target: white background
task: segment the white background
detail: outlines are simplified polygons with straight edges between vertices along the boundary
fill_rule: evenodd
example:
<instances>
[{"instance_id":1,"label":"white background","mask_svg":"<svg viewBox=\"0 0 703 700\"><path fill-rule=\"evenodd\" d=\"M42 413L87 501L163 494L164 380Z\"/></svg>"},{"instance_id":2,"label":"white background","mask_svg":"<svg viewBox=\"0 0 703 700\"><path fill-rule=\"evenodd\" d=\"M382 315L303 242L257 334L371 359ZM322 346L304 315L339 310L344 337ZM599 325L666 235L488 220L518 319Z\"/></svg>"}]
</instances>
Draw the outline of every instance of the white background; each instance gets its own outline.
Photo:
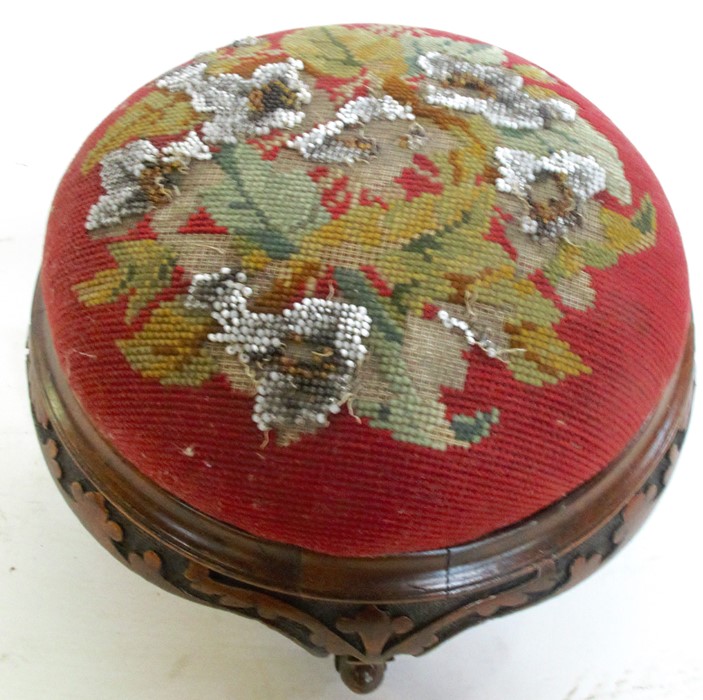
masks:
<instances>
[{"instance_id":1,"label":"white background","mask_svg":"<svg viewBox=\"0 0 703 700\"><path fill-rule=\"evenodd\" d=\"M689 262L694 306L700 308L703 271L701 224L703 189L701 23L693 2L538 2L365 2L151 2L113 2L6 3L0 17L0 325L0 697L9 700L306 699L351 697L336 676L331 660L318 660L262 625L178 599L152 586L112 559L82 528L53 485L33 434L25 388L24 353L32 290L39 265L45 223L53 193L66 166L88 133L132 90L199 52L226 44L237 38L314 24L374 21L446 29L504 47L556 73L603 109L636 145L659 176L680 225ZM694 411L691 430L673 481L648 523L632 543L599 573L559 598L464 633L421 659L401 658L392 663L376 698L464 700L678 700L703 698L703 592L701 588L701 519L703 496L701 414Z\"/></svg>"}]
</instances>

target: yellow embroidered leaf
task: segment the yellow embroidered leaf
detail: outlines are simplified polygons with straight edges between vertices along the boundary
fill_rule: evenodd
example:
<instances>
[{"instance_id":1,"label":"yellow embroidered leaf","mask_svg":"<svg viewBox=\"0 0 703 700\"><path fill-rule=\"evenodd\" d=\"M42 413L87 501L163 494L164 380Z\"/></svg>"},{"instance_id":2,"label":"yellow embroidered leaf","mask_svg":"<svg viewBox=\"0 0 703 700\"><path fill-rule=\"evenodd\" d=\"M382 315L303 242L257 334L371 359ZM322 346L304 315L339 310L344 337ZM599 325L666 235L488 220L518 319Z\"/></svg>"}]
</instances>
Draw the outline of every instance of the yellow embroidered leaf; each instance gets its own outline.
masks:
<instances>
[{"instance_id":1,"label":"yellow embroidered leaf","mask_svg":"<svg viewBox=\"0 0 703 700\"><path fill-rule=\"evenodd\" d=\"M126 293L126 289L122 272L119 268L112 268L99 272L92 278L74 286L74 291L76 292L79 299L84 305L89 307L114 302L121 294Z\"/></svg>"},{"instance_id":2,"label":"yellow embroidered leaf","mask_svg":"<svg viewBox=\"0 0 703 700\"><path fill-rule=\"evenodd\" d=\"M542 100L545 99L557 99L564 102L564 98L554 90L543 85L536 85L532 84L530 85L525 85L523 89L528 94L534 98Z\"/></svg>"},{"instance_id":3,"label":"yellow embroidered leaf","mask_svg":"<svg viewBox=\"0 0 703 700\"><path fill-rule=\"evenodd\" d=\"M382 79L388 75L403 75L407 69L403 54L403 48L396 38L377 34L361 28L348 28L340 26L318 26L299 30L285 36L282 41L283 48L294 56L298 55L305 56L306 70L314 74L328 74L340 78L350 78L356 76L364 67L370 73Z\"/></svg>"},{"instance_id":4,"label":"yellow embroidered leaf","mask_svg":"<svg viewBox=\"0 0 703 700\"><path fill-rule=\"evenodd\" d=\"M117 341L117 344L132 368L146 378L158 379L162 385L199 386L219 370L216 363L204 347L208 334L212 329L212 320L207 312L186 309L181 299L163 303L153 311L150 318L143 328L131 338Z\"/></svg>"},{"instance_id":5,"label":"yellow embroidered leaf","mask_svg":"<svg viewBox=\"0 0 703 700\"><path fill-rule=\"evenodd\" d=\"M503 342L514 351L507 355L508 365L517 380L538 386L548 383L556 383L568 377L591 372L590 368L570 348L569 344L562 340L555 328L564 316L551 300L544 296L532 281L519 276L512 262L501 267L484 271L474 283L466 286L472 301L480 311L478 318L489 325L495 324L497 338L503 335Z\"/></svg>"},{"instance_id":6,"label":"yellow embroidered leaf","mask_svg":"<svg viewBox=\"0 0 703 700\"><path fill-rule=\"evenodd\" d=\"M581 272L585 264L584 253L583 247L576 245L563 244L558 247L553 257L547 261L543 268L545 274L552 284L557 284L561 279L571 277Z\"/></svg>"},{"instance_id":7,"label":"yellow embroidered leaf","mask_svg":"<svg viewBox=\"0 0 703 700\"><path fill-rule=\"evenodd\" d=\"M93 278L76 284L73 288L81 302L88 306L114 302L124 295L128 295L128 301L125 320L129 323L162 291L171 284L174 267L178 258L169 249L152 239L140 239L112 243L107 247L117 263L117 267L98 272Z\"/></svg>"},{"instance_id":8,"label":"yellow embroidered leaf","mask_svg":"<svg viewBox=\"0 0 703 700\"><path fill-rule=\"evenodd\" d=\"M558 81L554 78L542 69L536 66L528 64L521 64L517 65L513 65L511 68L522 76L544 83L554 83Z\"/></svg>"},{"instance_id":9,"label":"yellow embroidered leaf","mask_svg":"<svg viewBox=\"0 0 703 700\"><path fill-rule=\"evenodd\" d=\"M651 247L656 243L656 212L649 195L645 195L640 202L640 206L631 219L606 208L601 208L598 213L599 223L603 230L603 241L586 243L579 249L584 265L600 269L604 269L616 265L621 254L635 254ZM554 268L555 274L559 270Z\"/></svg>"},{"instance_id":10,"label":"yellow embroidered leaf","mask_svg":"<svg viewBox=\"0 0 703 700\"><path fill-rule=\"evenodd\" d=\"M608 241L605 247L617 253L636 253L652 246L656 240L656 213L649 196L644 196L639 209L632 219L605 208L601 209L601 220L605 228L605 234Z\"/></svg>"},{"instance_id":11,"label":"yellow embroidered leaf","mask_svg":"<svg viewBox=\"0 0 703 700\"><path fill-rule=\"evenodd\" d=\"M493 149L494 139L483 139L481 143L476 140L470 140L464 133L463 137L468 141L465 147L452 150L447 155L447 161L449 168L441 168L444 179L449 185L448 175L451 174L451 185L458 186L468 184L474 183L478 175L484 173L486 169L485 156L486 150ZM485 130L481 135L485 137L489 135ZM439 162L440 158L436 157L434 162Z\"/></svg>"},{"instance_id":12,"label":"yellow embroidered leaf","mask_svg":"<svg viewBox=\"0 0 703 700\"><path fill-rule=\"evenodd\" d=\"M378 207L357 206L352 208L343 216L332 220L306 235L300 244L300 254L303 258L314 259L319 259L321 254L328 255L335 249L350 243L361 249L375 249L382 245L386 233L383 223L385 212Z\"/></svg>"},{"instance_id":13,"label":"yellow embroidered leaf","mask_svg":"<svg viewBox=\"0 0 703 700\"><path fill-rule=\"evenodd\" d=\"M157 136L179 134L183 131L194 128L201 120L190 104L190 98L186 93L155 90L130 107L111 125L107 129L104 135L86 157L81 168L82 173L86 174L102 160L109 152L121 147L130 140L140 138L146 139Z\"/></svg>"},{"instance_id":14,"label":"yellow embroidered leaf","mask_svg":"<svg viewBox=\"0 0 703 700\"><path fill-rule=\"evenodd\" d=\"M242 254L242 268L252 272L262 272L271 262L271 258L263 251L253 247L249 252Z\"/></svg>"},{"instance_id":15,"label":"yellow embroidered leaf","mask_svg":"<svg viewBox=\"0 0 703 700\"><path fill-rule=\"evenodd\" d=\"M508 365L517 380L536 386L547 384L555 384L568 377L592 373L591 368L584 364L580 357L571 351L568 344L560 339L556 331L551 327L540 326L527 322L515 324L506 324L505 329L509 335L512 348L525 350L509 354Z\"/></svg>"}]
</instances>

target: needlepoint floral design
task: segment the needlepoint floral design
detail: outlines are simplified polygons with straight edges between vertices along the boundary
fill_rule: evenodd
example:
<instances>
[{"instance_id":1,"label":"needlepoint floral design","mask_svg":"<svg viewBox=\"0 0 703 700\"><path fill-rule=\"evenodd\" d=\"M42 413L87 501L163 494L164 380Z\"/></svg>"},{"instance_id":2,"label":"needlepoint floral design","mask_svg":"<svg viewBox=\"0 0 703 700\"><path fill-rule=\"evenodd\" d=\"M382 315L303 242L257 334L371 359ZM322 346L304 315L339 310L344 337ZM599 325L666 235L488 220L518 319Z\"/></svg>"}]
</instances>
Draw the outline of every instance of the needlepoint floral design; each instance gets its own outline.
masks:
<instances>
[{"instance_id":1,"label":"needlepoint floral design","mask_svg":"<svg viewBox=\"0 0 703 700\"><path fill-rule=\"evenodd\" d=\"M196 112L213 115L209 119L202 122L203 139L209 143L237 143L237 139L248 136L269 134L272 129L290 128L302 121L304 114L301 107L310 101L311 97L308 87L300 78L299 73L304 66L300 60L290 58L286 61L265 64L254 70L251 78L245 78L235 73L226 73L214 76L206 73L207 64L202 62L187 65L167 74L157 81L157 86L172 91L183 91L191 97L192 105Z\"/></svg>"},{"instance_id":2,"label":"needlepoint floral design","mask_svg":"<svg viewBox=\"0 0 703 700\"><path fill-rule=\"evenodd\" d=\"M424 98L430 104L481 115L493 125L517 129L540 129L549 127L553 120L574 121L577 111L565 101L553 98L536 99L523 90L524 80L520 74L498 66L475 63L442 53L434 51L418 57L418 65L430 80L424 87Z\"/></svg>"},{"instance_id":3,"label":"needlepoint floral design","mask_svg":"<svg viewBox=\"0 0 703 700\"><path fill-rule=\"evenodd\" d=\"M593 156L584 156L564 150L540 157L528 152L499 147L495 151L500 177L495 181L498 191L516 195L525 202L527 210L520 223L522 230L536 240L561 238L581 222L581 206L596 194L603 191L606 185L606 173Z\"/></svg>"},{"instance_id":4,"label":"needlepoint floral design","mask_svg":"<svg viewBox=\"0 0 703 700\"><path fill-rule=\"evenodd\" d=\"M356 373L367 352L364 340L370 336L371 320L365 307L318 298L306 298L277 314L250 311L248 305L252 292L244 272L233 273L228 267L215 273L196 275L185 301L186 307L210 310L223 331L207 335L210 341L225 344L228 353L239 357L257 377L253 419L259 429L265 432L275 428L284 434L290 431L309 431L328 425L329 416L339 413L343 404L350 398Z\"/></svg>"},{"instance_id":5,"label":"needlepoint floral design","mask_svg":"<svg viewBox=\"0 0 703 700\"><path fill-rule=\"evenodd\" d=\"M149 140L139 139L109 153L101 160L101 180L104 193L90 209L86 222L86 229L92 230L117 224L124 218L144 213L153 207L165 205L171 200L177 188L177 182L192 160L206 160L211 158L210 148L200 140L197 132L191 131L183 140L173 141L159 149Z\"/></svg>"},{"instance_id":6,"label":"needlepoint floral design","mask_svg":"<svg viewBox=\"0 0 703 700\"><path fill-rule=\"evenodd\" d=\"M402 105L390 96L386 95L382 98L372 97L360 97L346 103L337 111L336 118L290 140L287 145L291 148L298 150L304 158L314 161L352 164L358 160L368 161L370 157L379 155L380 150L375 139L368 137L363 130L363 126L377 120L393 121L397 119L413 121L415 117L409 105ZM420 139L420 135L416 131L413 137L409 129L408 138Z\"/></svg>"},{"instance_id":7,"label":"needlepoint floral design","mask_svg":"<svg viewBox=\"0 0 703 700\"><path fill-rule=\"evenodd\" d=\"M680 364L691 323L686 264L675 218L653 173L636 149L597 107L554 75L501 48L442 31L397 25L352 24L298 28L236 41L197 56L141 87L117 107L86 140L61 181L49 218L40 289L58 369L94 427L143 478L205 516L268 540L336 556L385 556L467 543L530 518L596 476L623 453L656 407ZM618 80L617 65L602 80Z\"/></svg>"},{"instance_id":8,"label":"needlepoint floral design","mask_svg":"<svg viewBox=\"0 0 703 700\"><path fill-rule=\"evenodd\" d=\"M616 268L622 255L634 255L657 244L657 210L647 192L634 194L616 147L560 91L560 83L539 68L514 60L499 49L467 40L375 26L308 28L231 44L161 76L111 123L82 161L81 175L91 178L98 162L102 192L88 209L84 233L102 247L104 264L71 285L75 297L88 309L113 306L121 330L114 342L132 372L164 387L187 387L205 395L214 382L226 382L232 394L245 401L255 426L286 447L355 419L400 441L436 451L478 449L505 429L507 399L475 398L471 377L537 393L590 379L596 370L586 345L573 342L572 313L591 313L597 298L590 271Z\"/></svg>"}]
</instances>

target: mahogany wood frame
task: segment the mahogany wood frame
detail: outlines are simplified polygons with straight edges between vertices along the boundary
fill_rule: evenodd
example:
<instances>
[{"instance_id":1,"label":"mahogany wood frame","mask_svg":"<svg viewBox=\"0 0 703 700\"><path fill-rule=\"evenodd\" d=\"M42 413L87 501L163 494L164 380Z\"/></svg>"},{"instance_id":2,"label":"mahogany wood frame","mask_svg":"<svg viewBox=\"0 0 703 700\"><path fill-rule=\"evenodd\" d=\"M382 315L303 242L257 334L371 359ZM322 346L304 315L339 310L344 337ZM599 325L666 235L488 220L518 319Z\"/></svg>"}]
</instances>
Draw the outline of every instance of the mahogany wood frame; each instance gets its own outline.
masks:
<instances>
[{"instance_id":1,"label":"mahogany wood frame","mask_svg":"<svg viewBox=\"0 0 703 700\"><path fill-rule=\"evenodd\" d=\"M650 511L669 478L688 426L693 385L693 334L691 330L682 359L660 403L628 448L598 475L554 505L524 521L476 541L444 549L373 558L334 557L258 538L200 513L161 489L126 462L94 427L69 388L54 351L41 293L37 290L32 312L28 366L31 399L37 432L48 465L65 499L87 529L119 560L159 586L186 598L261 620L320 657L332 653L344 682L355 692L368 693L381 683L387 663L400 653L420 655L456 633L489 618L527 607L578 583L596 569L633 535Z\"/></svg>"}]
</instances>

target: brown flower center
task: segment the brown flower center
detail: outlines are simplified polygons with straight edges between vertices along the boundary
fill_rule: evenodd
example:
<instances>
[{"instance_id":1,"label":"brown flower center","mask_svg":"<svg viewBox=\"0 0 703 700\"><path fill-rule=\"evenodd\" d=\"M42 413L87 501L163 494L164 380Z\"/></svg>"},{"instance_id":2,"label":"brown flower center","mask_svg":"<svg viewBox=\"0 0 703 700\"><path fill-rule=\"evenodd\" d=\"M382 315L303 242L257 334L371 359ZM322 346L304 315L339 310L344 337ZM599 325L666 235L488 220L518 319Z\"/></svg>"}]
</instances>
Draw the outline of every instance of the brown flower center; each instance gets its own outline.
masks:
<instances>
[{"instance_id":1,"label":"brown flower center","mask_svg":"<svg viewBox=\"0 0 703 700\"><path fill-rule=\"evenodd\" d=\"M162 206L168 204L171 200L173 195L174 185L171 178L172 174L177 168L176 164L159 165L146 166L140 176L139 180L141 188L150 202L156 206Z\"/></svg>"},{"instance_id":2,"label":"brown flower center","mask_svg":"<svg viewBox=\"0 0 703 700\"><path fill-rule=\"evenodd\" d=\"M270 82L259 88L253 90L248 94L249 103L252 114L255 118L261 117L262 115L274 112L279 109L297 109L298 99L298 94L281 80L279 79Z\"/></svg>"},{"instance_id":3,"label":"brown flower center","mask_svg":"<svg viewBox=\"0 0 703 700\"><path fill-rule=\"evenodd\" d=\"M305 380L326 380L336 368L334 360L334 351L332 347L311 343L307 339L300 336L294 336L286 341L284 349L279 359L280 366L290 377Z\"/></svg>"},{"instance_id":4,"label":"brown flower center","mask_svg":"<svg viewBox=\"0 0 703 700\"><path fill-rule=\"evenodd\" d=\"M535 182L531 186L527 199L536 219L545 222L554 221L560 218L566 218L575 212L575 198L573 192L567 183L567 177L564 173L542 172L537 174Z\"/></svg>"},{"instance_id":5,"label":"brown flower center","mask_svg":"<svg viewBox=\"0 0 703 700\"><path fill-rule=\"evenodd\" d=\"M494 98L498 95L496 88L477 76L470 72L456 72L449 75L443 82L443 87L450 87L455 89L460 88L469 95L484 98Z\"/></svg>"}]
</instances>

